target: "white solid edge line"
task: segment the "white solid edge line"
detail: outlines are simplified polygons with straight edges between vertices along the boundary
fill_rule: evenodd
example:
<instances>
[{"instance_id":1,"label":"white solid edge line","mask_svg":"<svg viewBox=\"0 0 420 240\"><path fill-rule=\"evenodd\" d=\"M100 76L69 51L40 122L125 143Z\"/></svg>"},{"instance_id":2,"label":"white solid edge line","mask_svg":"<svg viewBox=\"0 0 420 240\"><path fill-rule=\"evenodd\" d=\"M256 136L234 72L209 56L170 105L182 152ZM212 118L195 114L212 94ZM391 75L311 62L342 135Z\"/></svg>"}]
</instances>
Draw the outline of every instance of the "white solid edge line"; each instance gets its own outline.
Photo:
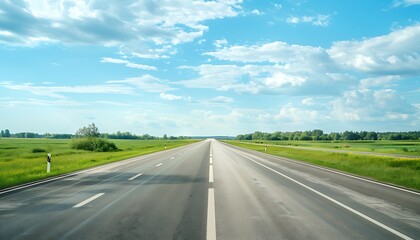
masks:
<instances>
[{"instance_id":1,"label":"white solid edge line","mask_svg":"<svg viewBox=\"0 0 420 240\"><path fill-rule=\"evenodd\" d=\"M130 179L130 181L135 179L136 178L142 175L142 173L140 173L128 179L129 181Z\"/></svg>"},{"instance_id":2,"label":"white solid edge line","mask_svg":"<svg viewBox=\"0 0 420 240\"><path fill-rule=\"evenodd\" d=\"M417 195L420 195L420 192L416 192L406 189L391 185L382 183L380 182L374 181L367 179L359 177L341 172L332 170L330 169L317 166L309 165L311 164L299 163L301 164L313 167L319 169L334 173L349 177L367 182L379 185L390 188L406 192Z\"/></svg>"},{"instance_id":3,"label":"white solid edge line","mask_svg":"<svg viewBox=\"0 0 420 240\"><path fill-rule=\"evenodd\" d=\"M388 231L402 238L403 239L409 240L413 240L413 239L397 231L392 228L385 225L354 209L328 196L302 183L277 171L277 170L271 168L252 159L247 156L241 154L241 155L263 167L268 169L301 186L309 190L330 201L363 218Z\"/></svg>"},{"instance_id":4,"label":"white solid edge line","mask_svg":"<svg viewBox=\"0 0 420 240\"><path fill-rule=\"evenodd\" d=\"M288 160L290 159L280 157L280 159L281 158L287 161L291 161L298 164L311 167L318 169L323 170L337 174L356 179L367 182L386 187L390 188L409 193L417 195L420 195L420 192L416 192L411 190L406 189L391 185L375 181L360 177L355 176L350 174L342 173L344 172L337 171L330 169L305 163L303 162L294 161L293 159ZM279 156L270 155L270 156L275 157L279 157ZM242 154L237 151L235 151L239 154ZM257 156L257 158L262 158Z\"/></svg>"},{"instance_id":5,"label":"white solid edge line","mask_svg":"<svg viewBox=\"0 0 420 240\"><path fill-rule=\"evenodd\" d=\"M0 192L0 195L3 194L10 192L16 191L22 189L23 189L34 186L49 182L57 180L64 178L71 177L78 174L79 173L71 173L73 174L57 177L41 181L26 185L18 187L3 191Z\"/></svg>"},{"instance_id":6,"label":"white solid edge line","mask_svg":"<svg viewBox=\"0 0 420 240\"><path fill-rule=\"evenodd\" d=\"M214 182L213 173L213 167L211 164L209 167L209 182L212 183Z\"/></svg>"},{"instance_id":7,"label":"white solid edge line","mask_svg":"<svg viewBox=\"0 0 420 240\"><path fill-rule=\"evenodd\" d=\"M95 195L78 204L74 206L73 207L73 208L77 208L81 207L90 202L98 198L103 195L105 194L103 193L99 193Z\"/></svg>"},{"instance_id":8,"label":"white solid edge line","mask_svg":"<svg viewBox=\"0 0 420 240\"><path fill-rule=\"evenodd\" d=\"M162 165L164 163L160 163L155 166L158 167Z\"/></svg>"},{"instance_id":9,"label":"white solid edge line","mask_svg":"<svg viewBox=\"0 0 420 240\"><path fill-rule=\"evenodd\" d=\"M215 205L214 190L213 188L209 188L208 191L208 195L207 222L207 230L206 239L209 240L216 240L216 228L215 209Z\"/></svg>"}]
</instances>

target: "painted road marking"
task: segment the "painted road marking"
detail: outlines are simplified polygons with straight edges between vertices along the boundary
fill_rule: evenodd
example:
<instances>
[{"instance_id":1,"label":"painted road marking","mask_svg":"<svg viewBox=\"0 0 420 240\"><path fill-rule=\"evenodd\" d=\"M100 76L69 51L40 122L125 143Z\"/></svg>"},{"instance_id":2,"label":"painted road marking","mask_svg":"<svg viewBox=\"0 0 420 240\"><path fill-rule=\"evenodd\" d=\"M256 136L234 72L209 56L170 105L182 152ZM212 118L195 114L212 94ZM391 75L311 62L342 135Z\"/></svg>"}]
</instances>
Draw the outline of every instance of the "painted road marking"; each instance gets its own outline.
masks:
<instances>
[{"instance_id":1,"label":"painted road marking","mask_svg":"<svg viewBox=\"0 0 420 240\"><path fill-rule=\"evenodd\" d=\"M49 179L41 181L26 185L18 187L14 187L10 189L5 190L0 192L0 195L3 194L10 192L16 191L18 190L27 188L39 185L44 183L48 183L49 182L54 181L65 178L71 177L76 175L80 173L74 173L72 174L66 175Z\"/></svg>"},{"instance_id":2,"label":"painted road marking","mask_svg":"<svg viewBox=\"0 0 420 240\"><path fill-rule=\"evenodd\" d=\"M207 223L207 230L206 239L209 240L216 240L216 227L215 210L214 191L214 189L213 188L209 188L208 191L208 204Z\"/></svg>"},{"instance_id":3,"label":"painted road marking","mask_svg":"<svg viewBox=\"0 0 420 240\"><path fill-rule=\"evenodd\" d=\"M176 157L171 157L170 159L172 160Z\"/></svg>"},{"instance_id":4,"label":"painted road marking","mask_svg":"<svg viewBox=\"0 0 420 240\"><path fill-rule=\"evenodd\" d=\"M142 173L140 173L128 179L129 181L130 179L130 181L135 179L136 178L142 175Z\"/></svg>"},{"instance_id":5,"label":"painted road marking","mask_svg":"<svg viewBox=\"0 0 420 240\"><path fill-rule=\"evenodd\" d=\"M97 194L89 198L82 202L81 202L78 204L74 206L73 207L73 208L77 208L81 207L94 200L100 197L106 193L100 193L98 194Z\"/></svg>"},{"instance_id":6,"label":"painted road marking","mask_svg":"<svg viewBox=\"0 0 420 240\"><path fill-rule=\"evenodd\" d=\"M209 240L216 240L216 229L215 208L215 204L214 189L212 185L211 185L208 190L208 194L207 221L207 228L206 239ZM214 182L213 175L212 154L212 149L210 149L210 155L209 176L209 183L213 183Z\"/></svg>"},{"instance_id":7,"label":"painted road marking","mask_svg":"<svg viewBox=\"0 0 420 240\"><path fill-rule=\"evenodd\" d=\"M394 189L412 194L419 195L420 195L420 192L411 191L411 190L395 186L383 183L376 181L371 180L353 175L344 173L339 171L337 171L330 169L305 163L301 162L297 162L294 160L293 159L281 158L282 160L289 161L293 162L293 163L311 167L314 168L330 172L348 177L352 178L371 183L385 187L386 187ZM272 155L270 155L273 157L276 157Z\"/></svg>"},{"instance_id":8,"label":"painted road marking","mask_svg":"<svg viewBox=\"0 0 420 240\"><path fill-rule=\"evenodd\" d=\"M274 172L291 181L311 191L328 200L349 211L355 214L376 225L398 236L403 239L409 240L413 240L413 239L398 231L381 223L358 211L332 198L306 185L298 181L279 172L278 171L256 161L249 157L242 154L241 155L248 159L269 170Z\"/></svg>"},{"instance_id":9,"label":"painted road marking","mask_svg":"<svg viewBox=\"0 0 420 240\"><path fill-rule=\"evenodd\" d=\"M160 163L155 166L158 167L162 165L164 163Z\"/></svg>"},{"instance_id":10,"label":"painted road marking","mask_svg":"<svg viewBox=\"0 0 420 240\"><path fill-rule=\"evenodd\" d=\"M209 167L209 182L212 183L214 182L213 175L213 167L211 164Z\"/></svg>"}]
</instances>

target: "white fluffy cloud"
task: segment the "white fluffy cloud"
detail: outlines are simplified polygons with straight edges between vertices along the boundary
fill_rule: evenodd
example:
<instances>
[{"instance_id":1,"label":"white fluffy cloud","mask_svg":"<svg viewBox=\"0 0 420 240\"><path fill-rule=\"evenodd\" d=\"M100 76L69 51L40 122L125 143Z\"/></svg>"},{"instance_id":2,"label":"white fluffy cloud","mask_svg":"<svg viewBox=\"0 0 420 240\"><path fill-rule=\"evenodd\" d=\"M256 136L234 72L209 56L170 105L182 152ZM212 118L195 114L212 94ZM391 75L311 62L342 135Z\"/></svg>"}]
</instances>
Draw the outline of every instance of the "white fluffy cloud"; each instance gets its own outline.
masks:
<instances>
[{"instance_id":1,"label":"white fluffy cloud","mask_svg":"<svg viewBox=\"0 0 420 240\"><path fill-rule=\"evenodd\" d=\"M268 86L270 86L276 88L282 87L286 85L295 86L299 86L305 83L306 82L306 78L304 77L289 75L282 72L275 72L272 76L265 79L264 78L264 83Z\"/></svg>"},{"instance_id":2,"label":"white fluffy cloud","mask_svg":"<svg viewBox=\"0 0 420 240\"><path fill-rule=\"evenodd\" d=\"M291 122L297 124L301 124L309 122L313 123L320 122L324 121L329 116L326 116L315 110L300 108L291 105L287 105L280 108L280 110L277 114L273 116L274 119L278 121Z\"/></svg>"},{"instance_id":3,"label":"white fluffy cloud","mask_svg":"<svg viewBox=\"0 0 420 240\"><path fill-rule=\"evenodd\" d=\"M191 97L185 97L172 94L162 93L164 92L160 93L160 98L164 100L172 101L177 100L191 100Z\"/></svg>"},{"instance_id":4,"label":"white fluffy cloud","mask_svg":"<svg viewBox=\"0 0 420 240\"><path fill-rule=\"evenodd\" d=\"M224 96L218 96L210 100L213 102L218 103L230 103L234 101L233 98L228 97Z\"/></svg>"},{"instance_id":5,"label":"white fluffy cloud","mask_svg":"<svg viewBox=\"0 0 420 240\"><path fill-rule=\"evenodd\" d=\"M332 116L337 119L344 121L373 121L398 120L409 120L418 116L418 109L399 96L395 90L388 89L372 90L365 89L363 90L358 90L348 91L341 97L332 102Z\"/></svg>"},{"instance_id":6,"label":"white fluffy cloud","mask_svg":"<svg viewBox=\"0 0 420 240\"><path fill-rule=\"evenodd\" d=\"M393 5L392 3L393 7L405 6L405 7L413 5L420 5L420 0L394 0Z\"/></svg>"},{"instance_id":7,"label":"white fluffy cloud","mask_svg":"<svg viewBox=\"0 0 420 240\"><path fill-rule=\"evenodd\" d=\"M246 65L242 66L234 65L219 65L206 64L195 67L182 67L185 69L193 69L199 76L189 80L180 81L177 83L189 88L204 88L213 89L221 91L231 91L254 94L265 94L296 95L319 94L330 94L335 95L340 92L343 86L347 86L354 80L350 78L339 78L333 74L327 74L320 69L308 67L304 68L299 65Z\"/></svg>"},{"instance_id":8,"label":"white fluffy cloud","mask_svg":"<svg viewBox=\"0 0 420 240\"><path fill-rule=\"evenodd\" d=\"M381 74L420 74L420 46L419 42L420 36L420 24L411 26L394 31L389 34L359 41L345 41L335 42L328 52L332 59L341 66L363 72Z\"/></svg>"},{"instance_id":9,"label":"white fluffy cloud","mask_svg":"<svg viewBox=\"0 0 420 240\"><path fill-rule=\"evenodd\" d=\"M217 65L208 64L195 67L188 67L198 72L199 78L180 82L188 87L211 88L225 91L230 90L255 94L259 93L272 94L296 95L305 94L324 94L328 92L334 95L341 91L343 87L355 82L355 80L339 72L340 70L330 58L326 50L319 47L297 45L293 45L277 41L260 45L240 46L234 46L219 48L215 51L203 53L221 60L237 62L241 64ZM241 65L244 63L248 65Z\"/></svg>"},{"instance_id":10,"label":"white fluffy cloud","mask_svg":"<svg viewBox=\"0 0 420 240\"><path fill-rule=\"evenodd\" d=\"M253 14L257 15L261 15L264 14L257 9L255 9L250 12Z\"/></svg>"},{"instance_id":11,"label":"white fluffy cloud","mask_svg":"<svg viewBox=\"0 0 420 240\"><path fill-rule=\"evenodd\" d=\"M394 82L403 78L397 75L389 75L387 76L382 76L370 78L366 78L361 80L360 83L360 88L362 89L366 89L374 87L391 87Z\"/></svg>"},{"instance_id":12,"label":"white fluffy cloud","mask_svg":"<svg viewBox=\"0 0 420 240\"><path fill-rule=\"evenodd\" d=\"M282 63L304 63L310 61L317 61L321 63L321 61L319 60L328 61L328 56L324 49L317 47L297 45L291 45L285 42L278 41L260 45L242 46L233 46L217 50L213 52L207 52L203 54L211 56L221 60L244 62L259 62Z\"/></svg>"},{"instance_id":13,"label":"white fluffy cloud","mask_svg":"<svg viewBox=\"0 0 420 240\"><path fill-rule=\"evenodd\" d=\"M328 26L330 21L331 17L330 15L325 15L319 14L321 15L311 16L295 16L287 18L286 22L292 24L309 23L315 26L320 26L324 27Z\"/></svg>"},{"instance_id":14,"label":"white fluffy cloud","mask_svg":"<svg viewBox=\"0 0 420 240\"><path fill-rule=\"evenodd\" d=\"M225 39L219 39L221 40L216 40L214 41L214 45L216 48L220 48L227 44L229 42Z\"/></svg>"},{"instance_id":15,"label":"white fluffy cloud","mask_svg":"<svg viewBox=\"0 0 420 240\"><path fill-rule=\"evenodd\" d=\"M207 20L218 19L237 16L241 11L241 0L223 1L181 0L145 1L128 0L123 4L118 0L98 0L94 1L66 0L59 1L43 0L35 1L0 1L0 10L2 14L0 30L0 44L31 46L41 43L59 43L70 44L77 43L110 46L120 46L128 55L137 53L129 46L138 45L152 45L153 48L162 45L175 45L193 40L203 35L208 28L202 23Z\"/></svg>"},{"instance_id":16,"label":"white fluffy cloud","mask_svg":"<svg viewBox=\"0 0 420 240\"><path fill-rule=\"evenodd\" d=\"M153 66L140 64L134 63L127 60L110 58L108 57L103 57L100 62L107 63L123 64L127 67L131 68L135 68L145 70L157 70L157 68Z\"/></svg>"},{"instance_id":17,"label":"white fluffy cloud","mask_svg":"<svg viewBox=\"0 0 420 240\"><path fill-rule=\"evenodd\" d=\"M189 67L198 73L198 78L181 82L190 87L211 88L224 91L231 90L256 94L259 93L272 94L299 95L316 94L337 95L351 88L392 87L392 84L408 75L415 75L420 73L420 46L417 42L420 37L420 25L413 25L390 33L386 35L370 38L359 41L344 41L336 42L328 49L318 47L290 44L278 41L257 45L242 46L238 45L219 47L215 51L203 53L219 60L235 62L238 64L220 65L201 65L197 67ZM359 76L366 74L375 74L361 80Z\"/></svg>"},{"instance_id":18,"label":"white fluffy cloud","mask_svg":"<svg viewBox=\"0 0 420 240\"><path fill-rule=\"evenodd\" d=\"M62 94L125 94L133 94L134 92L132 88L125 86L114 84L89 85L81 86L50 86L36 85L29 83L22 84L4 83L0 83L0 86L11 90L31 92L32 94L40 96L45 96L64 99L67 98Z\"/></svg>"},{"instance_id":19,"label":"white fluffy cloud","mask_svg":"<svg viewBox=\"0 0 420 240\"><path fill-rule=\"evenodd\" d=\"M357 70L364 73L389 74L416 74L420 73L420 44L417 43L420 38L420 24L410 26L394 31L386 35L370 38L359 41L343 41L335 42L330 49L324 49L319 47L295 45L277 41L260 45L242 46L234 46L217 49L216 51L204 53L221 60L246 63L253 62L282 64L290 68L294 67L308 69L320 69L328 71L337 70L337 66L347 69Z\"/></svg>"},{"instance_id":20,"label":"white fluffy cloud","mask_svg":"<svg viewBox=\"0 0 420 240\"><path fill-rule=\"evenodd\" d=\"M147 92L155 92L170 91L175 89L171 87L170 87L168 82L162 80L151 75L147 74L141 76L132 78L128 78L123 80L115 80L107 81L108 84L125 84L135 86L140 89Z\"/></svg>"},{"instance_id":21,"label":"white fluffy cloud","mask_svg":"<svg viewBox=\"0 0 420 240\"><path fill-rule=\"evenodd\" d=\"M242 67L234 65L218 65L205 64L195 67L190 67L184 66L180 68L183 69L193 70L198 73L199 77L194 79L181 81L178 83L187 87L192 88L209 88L221 90L227 90L228 86L236 85L241 78L245 75L254 77L260 75L263 70L265 69L258 66L250 65L242 66Z\"/></svg>"},{"instance_id":22,"label":"white fluffy cloud","mask_svg":"<svg viewBox=\"0 0 420 240\"><path fill-rule=\"evenodd\" d=\"M182 96L173 95L173 94L160 93L160 98L162 98L162 99L171 101L176 100L181 100L182 98Z\"/></svg>"},{"instance_id":23,"label":"white fluffy cloud","mask_svg":"<svg viewBox=\"0 0 420 240\"><path fill-rule=\"evenodd\" d=\"M308 105L309 106L314 105L314 98L306 98L301 101L303 103L301 104Z\"/></svg>"}]
</instances>

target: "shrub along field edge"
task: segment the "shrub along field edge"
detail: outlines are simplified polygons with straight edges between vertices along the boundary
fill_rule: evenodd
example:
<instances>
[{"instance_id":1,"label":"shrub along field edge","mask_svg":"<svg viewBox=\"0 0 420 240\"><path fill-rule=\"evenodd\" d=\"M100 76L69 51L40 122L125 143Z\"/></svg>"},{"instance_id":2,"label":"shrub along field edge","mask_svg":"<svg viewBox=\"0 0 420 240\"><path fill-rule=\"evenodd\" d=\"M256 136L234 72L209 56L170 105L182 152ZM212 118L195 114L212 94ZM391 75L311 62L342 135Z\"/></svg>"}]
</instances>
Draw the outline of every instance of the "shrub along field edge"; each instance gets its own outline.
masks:
<instances>
[{"instance_id":1,"label":"shrub along field edge","mask_svg":"<svg viewBox=\"0 0 420 240\"><path fill-rule=\"evenodd\" d=\"M334 169L365 177L379 181L417 190L420 190L420 158L408 159L409 158L386 157L379 156L361 155L350 153L344 153L317 151L300 149L285 148L273 146L268 147L266 152L265 151L265 146L252 144L236 141L224 141L227 143L240 147L274 155L288 158Z\"/></svg>"},{"instance_id":2,"label":"shrub along field edge","mask_svg":"<svg viewBox=\"0 0 420 240\"><path fill-rule=\"evenodd\" d=\"M165 150L165 144L167 149L170 149L197 142L196 140L111 140L118 147L118 151L108 152L96 152L72 149L71 146L71 140L43 139L8 139L2 138L0 141L0 189L6 188L30 182L77 171L93 167L123 160L138 156ZM51 169L51 173L46 173L46 161L48 152L52 153Z\"/></svg>"}]
</instances>

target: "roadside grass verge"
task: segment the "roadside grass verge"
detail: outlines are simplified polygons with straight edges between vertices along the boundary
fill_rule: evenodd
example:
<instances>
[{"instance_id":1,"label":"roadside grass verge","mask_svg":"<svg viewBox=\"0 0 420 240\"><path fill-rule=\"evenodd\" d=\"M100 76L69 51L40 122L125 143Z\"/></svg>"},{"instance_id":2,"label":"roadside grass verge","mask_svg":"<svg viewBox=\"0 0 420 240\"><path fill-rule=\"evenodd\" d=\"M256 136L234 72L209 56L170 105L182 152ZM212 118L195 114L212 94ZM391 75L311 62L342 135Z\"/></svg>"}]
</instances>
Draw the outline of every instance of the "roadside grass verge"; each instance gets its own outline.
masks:
<instances>
[{"instance_id":1,"label":"roadside grass verge","mask_svg":"<svg viewBox=\"0 0 420 240\"><path fill-rule=\"evenodd\" d=\"M244 142L264 144L284 146L303 147L321 148L337 150L353 151L374 152L389 154L412 155L416 156L420 156L420 141L392 141L388 140L368 141L363 140L357 141L284 141L262 140L249 140L240 142Z\"/></svg>"},{"instance_id":2,"label":"roadside grass verge","mask_svg":"<svg viewBox=\"0 0 420 240\"><path fill-rule=\"evenodd\" d=\"M369 178L383 182L385 182L413 189L420 190L420 158L406 159L408 158L386 157L365 155L361 155L350 153L342 153L318 151L299 149L288 148L273 146L269 146L266 153L273 155L284 157L334 169ZM240 147L261 152L265 152L264 145L258 145L235 141L224 141L230 144Z\"/></svg>"},{"instance_id":3,"label":"roadside grass verge","mask_svg":"<svg viewBox=\"0 0 420 240\"><path fill-rule=\"evenodd\" d=\"M71 147L70 140L44 139L8 139L2 138L0 141L0 189L1 189L49 177L72 172L117 161L164 150L166 145L168 150L174 148L192 143L197 141L191 140L173 140L169 141L161 140L110 140L118 146L119 151L109 152L93 152L89 151L72 149ZM51 171L48 175L46 172L46 158L49 151L52 155Z\"/></svg>"}]
</instances>

